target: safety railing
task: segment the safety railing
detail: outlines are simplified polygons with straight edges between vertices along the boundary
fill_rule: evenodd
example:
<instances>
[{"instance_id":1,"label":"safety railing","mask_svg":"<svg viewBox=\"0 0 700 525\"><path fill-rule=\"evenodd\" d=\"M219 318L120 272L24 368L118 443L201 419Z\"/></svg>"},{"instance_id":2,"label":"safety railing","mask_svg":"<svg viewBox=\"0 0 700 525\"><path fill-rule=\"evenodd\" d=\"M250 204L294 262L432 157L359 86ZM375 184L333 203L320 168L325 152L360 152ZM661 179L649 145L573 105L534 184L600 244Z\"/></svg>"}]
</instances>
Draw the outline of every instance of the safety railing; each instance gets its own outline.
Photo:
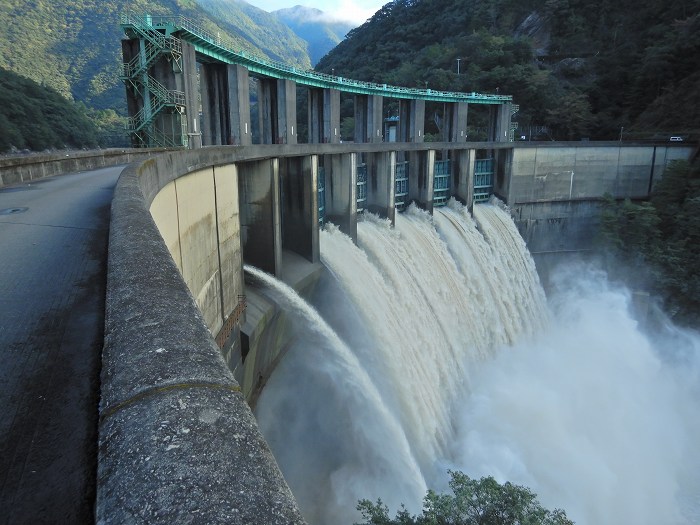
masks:
<instances>
[{"instance_id":1,"label":"safety railing","mask_svg":"<svg viewBox=\"0 0 700 525\"><path fill-rule=\"evenodd\" d=\"M134 57L130 62L122 64L122 79L136 76L148 70L161 55L168 54L175 56L176 61L182 54L182 44L180 40L171 36L166 36L163 41L163 45L159 46L150 41L146 41L145 52L143 59L140 54Z\"/></svg>"},{"instance_id":2,"label":"safety railing","mask_svg":"<svg viewBox=\"0 0 700 525\"><path fill-rule=\"evenodd\" d=\"M392 94L407 95L416 98L463 100L475 103L487 103L498 104L511 101L513 96L505 95L482 94L474 92L468 93L452 92L429 89L422 89L388 85L350 79L295 67L279 62L268 59L257 53L241 50L240 45L228 38L213 34L192 20L180 15L169 16L151 15L142 15L131 13L126 13L121 15L121 26L144 30L144 28L165 29L169 32L184 31L197 38L221 50L274 71L287 74L291 74L303 81L304 77L315 82L320 81L340 87L359 88L371 91L384 92L388 97Z\"/></svg>"}]
</instances>

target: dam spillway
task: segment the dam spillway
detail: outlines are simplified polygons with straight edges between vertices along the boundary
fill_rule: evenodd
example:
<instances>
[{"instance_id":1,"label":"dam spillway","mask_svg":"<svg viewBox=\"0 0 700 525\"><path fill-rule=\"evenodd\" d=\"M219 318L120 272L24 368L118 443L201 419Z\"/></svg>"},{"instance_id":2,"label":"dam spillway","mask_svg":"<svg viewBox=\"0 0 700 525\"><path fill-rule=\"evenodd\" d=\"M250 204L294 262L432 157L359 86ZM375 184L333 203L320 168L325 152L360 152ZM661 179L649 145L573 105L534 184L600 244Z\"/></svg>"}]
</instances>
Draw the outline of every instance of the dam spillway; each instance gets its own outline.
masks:
<instances>
[{"instance_id":1,"label":"dam spillway","mask_svg":"<svg viewBox=\"0 0 700 525\"><path fill-rule=\"evenodd\" d=\"M397 217L395 229L387 221L368 215L358 224L358 245L331 225L321 235L321 256L329 273L312 300L324 318L299 317L307 335L299 334L268 382L255 408L258 421L309 523L353 523L357 499L381 497L393 512L404 502L412 513L418 513L426 488L446 489L446 469L461 469L473 476L490 475L532 487L546 507L563 507L577 523L620 523L631 515L644 524L670 514L685 524L676 504L687 473L681 457L697 463L697 452L685 446L678 450L663 445L697 436L697 428L682 419L685 410L698 414L686 398L689 378L679 379L663 359L663 346L645 338L628 312L625 292L609 288L600 275L582 270L561 279L571 285L565 300L558 294L548 306L530 255L507 213L493 205L474 206L474 217L453 201L432 216L413 207ZM638 493L652 487L655 496L643 502ZM658 418L666 425L662 430L652 428L649 418ZM606 497L610 492L619 494L617 503ZM684 344L698 345L693 335Z\"/></svg>"},{"instance_id":2,"label":"dam spillway","mask_svg":"<svg viewBox=\"0 0 700 525\"><path fill-rule=\"evenodd\" d=\"M358 245L331 224L321 234L321 257L330 275L316 298L319 310L333 327L335 336L352 350L355 366L337 369L336 360L347 361L338 354L336 339L299 338L275 371L258 402L257 417L274 451L276 443L319 470L287 468L285 473L311 523L350 523L357 499L375 494L395 508L409 499L419 503L427 487L426 479L434 480L435 459L447 457L453 438L451 413L459 392L468 387L470 364L488 357L499 346L533 334L547 323L545 300L532 260L508 213L490 205L476 206L475 219L457 201L431 215L413 206L396 218L396 225L368 214L358 225ZM289 424L278 419L291 399L313 406L314 422L296 430L308 437L289 440L282 435ZM303 378L304 388L293 395L275 385L287 373ZM365 381L370 380L375 393L369 398ZM402 486L392 494L386 494L386 485ZM331 442L336 450L329 450L322 444ZM285 472L285 453L279 460ZM391 418L381 416L375 404Z\"/></svg>"}]
</instances>

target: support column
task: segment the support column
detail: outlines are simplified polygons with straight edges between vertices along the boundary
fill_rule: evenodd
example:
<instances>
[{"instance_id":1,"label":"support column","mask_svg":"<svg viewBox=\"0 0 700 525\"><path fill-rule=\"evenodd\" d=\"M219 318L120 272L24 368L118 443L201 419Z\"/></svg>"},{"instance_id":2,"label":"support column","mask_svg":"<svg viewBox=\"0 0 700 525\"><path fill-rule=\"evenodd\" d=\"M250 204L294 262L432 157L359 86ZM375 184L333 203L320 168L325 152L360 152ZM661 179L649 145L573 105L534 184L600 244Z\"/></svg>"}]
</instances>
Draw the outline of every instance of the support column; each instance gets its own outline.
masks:
<instances>
[{"instance_id":1,"label":"support column","mask_svg":"<svg viewBox=\"0 0 700 525\"><path fill-rule=\"evenodd\" d=\"M508 205L514 205L512 181L512 168L514 148L494 150L494 167L493 190L494 194L496 195Z\"/></svg>"},{"instance_id":2,"label":"support column","mask_svg":"<svg viewBox=\"0 0 700 525\"><path fill-rule=\"evenodd\" d=\"M276 90L273 86L274 80L267 78L259 78L257 84L257 88L260 140L262 144L274 144L273 137L276 137L275 129L277 117L277 113Z\"/></svg>"},{"instance_id":3,"label":"support column","mask_svg":"<svg viewBox=\"0 0 700 525\"><path fill-rule=\"evenodd\" d=\"M261 142L265 144L296 144L296 84L292 81L279 79L261 78L258 82L258 99Z\"/></svg>"},{"instance_id":4,"label":"support column","mask_svg":"<svg viewBox=\"0 0 700 525\"><path fill-rule=\"evenodd\" d=\"M226 113L223 106L224 97L227 93L226 82L225 66L221 64L201 64L200 69L201 101L202 113L202 143L207 146L224 144L228 142L224 137L226 126Z\"/></svg>"},{"instance_id":5,"label":"support column","mask_svg":"<svg viewBox=\"0 0 700 525\"><path fill-rule=\"evenodd\" d=\"M509 138L512 109L512 102L506 102L497 106L491 106L491 121L489 133L490 140L496 142L508 142Z\"/></svg>"},{"instance_id":6,"label":"support column","mask_svg":"<svg viewBox=\"0 0 700 525\"><path fill-rule=\"evenodd\" d=\"M452 103L443 103L443 123L441 133L441 140L445 142L450 142L453 132L453 118Z\"/></svg>"},{"instance_id":7,"label":"support column","mask_svg":"<svg viewBox=\"0 0 700 525\"><path fill-rule=\"evenodd\" d=\"M227 144L234 145L252 145L252 132L250 114L249 72L247 68L239 65L227 65L227 77L228 91L227 95L228 111L228 118L229 122L227 127L228 131Z\"/></svg>"},{"instance_id":8,"label":"support column","mask_svg":"<svg viewBox=\"0 0 700 525\"><path fill-rule=\"evenodd\" d=\"M383 97L379 95L355 95L355 142L362 143L377 143L383 141L383 135L382 131L383 127Z\"/></svg>"},{"instance_id":9,"label":"support column","mask_svg":"<svg viewBox=\"0 0 700 525\"><path fill-rule=\"evenodd\" d=\"M202 143L201 124L199 120L199 89L195 49L193 45L186 42L182 42L182 67L183 71L182 78L182 85L177 89L184 91L186 108L185 112L186 126L184 131L187 133L187 142L190 149L202 148Z\"/></svg>"},{"instance_id":10,"label":"support column","mask_svg":"<svg viewBox=\"0 0 700 525\"><path fill-rule=\"evenodd\" d=\"M276 99L277 103L276 128L276 132L273 136L278 144L297 144L297 125L296 102L296 83L290 80L278 79L276 83L277 93Z\"/></svg>"},{"instance_id":11,"label":"support column","mask_svg":"<svg viewBox=\"0 0 700 525\"><path fill-rule=\"evenodd\" d=\"M367 162L368 168L367 209L371 212L390 220L393 226L395 223L395 184L396 162L396 151L378 153L370 154Z\"/></svg>"},{"instance_id":12,"label":"support column","mask_svg":"<svg viewBox=\"0 0 700 525\"><path fill-rule=\"evenodd\" d=\"M400 142L424 142L425 101L423 100L399 100L399 131L396 139Z\"/></svg>"},{"instance_id":13,"label":"support column","mask_svg":"<svg viewBox=\"0 0 700 525\"><path fill-rule=\"evenodd\" d=\"M327 143L340 143L341 139L340 122L340 91L336 89L323 89L323 135Z\"/></svg>"},{"instance_id":14,"label":"support column","mask_svg":"<svg viewBox=\"0 0 700 525\"><path fill-rule=\"evenodd\" d=\"M309 88L308 105L308 117L309 143L340 143L340 91L335 89L327 89Z\"/></svg>"},{"instance_id":15,"label":"support column","mask_svg":"<svg viewBox=\"0 0 700 525\"><path fill-rule=\"evenodd\" d=\"M238 164L240 201L241 241L244 262L253 265L275 276L280 276L282 261L282 246L279 171L278 158Z\"/></svg>"},{"instance_id":16,"label":"support column","mask_svg":"<svg viewBox=\"0 0 700 525\"><path fill-rule=\"evenodd\" d=\"M468 106L466 102L451 103L451 133L449 139L450 142L467 142Z\"/></svg>"},{"instance_id":17,"label":"support column","mask_svg":"<svg viewBox=\"0 0 700 525\"><path fill-rule=\"evenodd\" d=\"M409 155L410 174L409 179L409 201L415 201L417 205L433 214L433 195L434 171L436 152L435 150L411 152Z\"/></svg>"},{"instance_id":18,"label":"support column","mask_svg":"<svg viewBox=\"0 0 700 525\"><path fill-rule=\"evenodd\" d=\"M352 238L353 242L357 243L357 158L355 153L335 155L327 155L323 161L326 168L326 221L337 225L340 230Z\"/></svg>"},{"instance_id":19,"label":"support column","mask_svg":"<svg viewBox=\"0 0 700 525\"><path fill-rule=\"evenodd\" d=\"M280 176L282 191L282 246L301 255L313 263L320 261L318 215L318 155L303 157L290 157L281 159Z\"/></svg>"},{"instance_id":20,"label":"support column","mask_svg":"<svg viewBox=\"0 0 700 525\"><path fill-rule=\"evenodd\" d=\"M471 149L465 149L463 150L454 150L451 155L452 173L452 189L451 194L461 202L466 205L471 212L473 206L474 180L474 168L475 150Z\"/></svg>"},{"instance_id":21,"label":"support column","mask_svg":"<svg viewBox=\"0 0 700 525\"><path fill-rule=\"evenodd\" d=\"M308 110L307 114L308 122L308 142L311 144L318 144L324 142L323 126L323 90L321 89L309 87L307 100L308 104Z\"/></svg>"}]
</instances>

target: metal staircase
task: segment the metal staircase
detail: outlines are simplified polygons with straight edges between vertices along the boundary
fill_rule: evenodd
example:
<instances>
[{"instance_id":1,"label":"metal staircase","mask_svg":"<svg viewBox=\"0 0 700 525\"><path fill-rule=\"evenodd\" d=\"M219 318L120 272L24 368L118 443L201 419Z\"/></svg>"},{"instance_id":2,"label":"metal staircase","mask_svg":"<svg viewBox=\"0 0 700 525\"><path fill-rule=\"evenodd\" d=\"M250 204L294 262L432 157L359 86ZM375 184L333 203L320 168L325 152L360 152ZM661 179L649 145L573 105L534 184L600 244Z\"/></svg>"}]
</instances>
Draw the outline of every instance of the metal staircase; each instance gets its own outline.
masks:
<instances>
[{"instance_id":1,"label":"metal staircase","mask_svg":"<svg viewBox=\"0 0 700 525\"><path fill-rule=\"evenodd\" d=\"M127 130L136 144L147 147L175 147L186 146L187 137L186 120L180 117L186 109L184 92L168 89L149 74L149 70L164 56L176 71L182 72L182 42L169 34L165 34L151 26L151 21L148 16L138 17L131 15L123 15L121 24L127 35L139 41L139 53L127 63L123 64L121 78L142 103L141 109L127 120ZM156 125L156 120L166 113L177 114L176 120L180 129L167 133Z\"/></svg>"},{"instance_id":2,"label":"metal staircase","mask_svg":"<svg viewBox=\"0 0 700 525\"><path fill-rule=\"evenodd\" d=\"M515 131L519 126L518 122L516 122L512 121L512 117L519 111L519 105L515 104L511 104L511 120L509 132L509 141L512 142L514 141L514 133Z\"/></svg>"}]
</instances>

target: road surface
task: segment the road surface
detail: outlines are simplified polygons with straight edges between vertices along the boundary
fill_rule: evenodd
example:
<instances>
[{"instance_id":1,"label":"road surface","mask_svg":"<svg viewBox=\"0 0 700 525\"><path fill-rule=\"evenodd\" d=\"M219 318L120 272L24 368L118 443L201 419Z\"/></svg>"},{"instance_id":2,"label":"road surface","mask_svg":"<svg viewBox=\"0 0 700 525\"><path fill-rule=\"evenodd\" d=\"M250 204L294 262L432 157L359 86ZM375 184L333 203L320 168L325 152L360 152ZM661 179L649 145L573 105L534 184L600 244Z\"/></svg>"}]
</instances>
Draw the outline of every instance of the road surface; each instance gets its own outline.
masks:
<instances>
[{"instance_id":1,"label":"road surface","mask_svg":"<svg viewBox=\"0 0 700 525\"><path fill-rule=\"evenodd\" d=\"M123 166L50 178L0 190L0 523L19 525L92 523L95 490L100 361L103 337L106 261L110 205L116 180Z\"/></svg>"}]
</instances>

